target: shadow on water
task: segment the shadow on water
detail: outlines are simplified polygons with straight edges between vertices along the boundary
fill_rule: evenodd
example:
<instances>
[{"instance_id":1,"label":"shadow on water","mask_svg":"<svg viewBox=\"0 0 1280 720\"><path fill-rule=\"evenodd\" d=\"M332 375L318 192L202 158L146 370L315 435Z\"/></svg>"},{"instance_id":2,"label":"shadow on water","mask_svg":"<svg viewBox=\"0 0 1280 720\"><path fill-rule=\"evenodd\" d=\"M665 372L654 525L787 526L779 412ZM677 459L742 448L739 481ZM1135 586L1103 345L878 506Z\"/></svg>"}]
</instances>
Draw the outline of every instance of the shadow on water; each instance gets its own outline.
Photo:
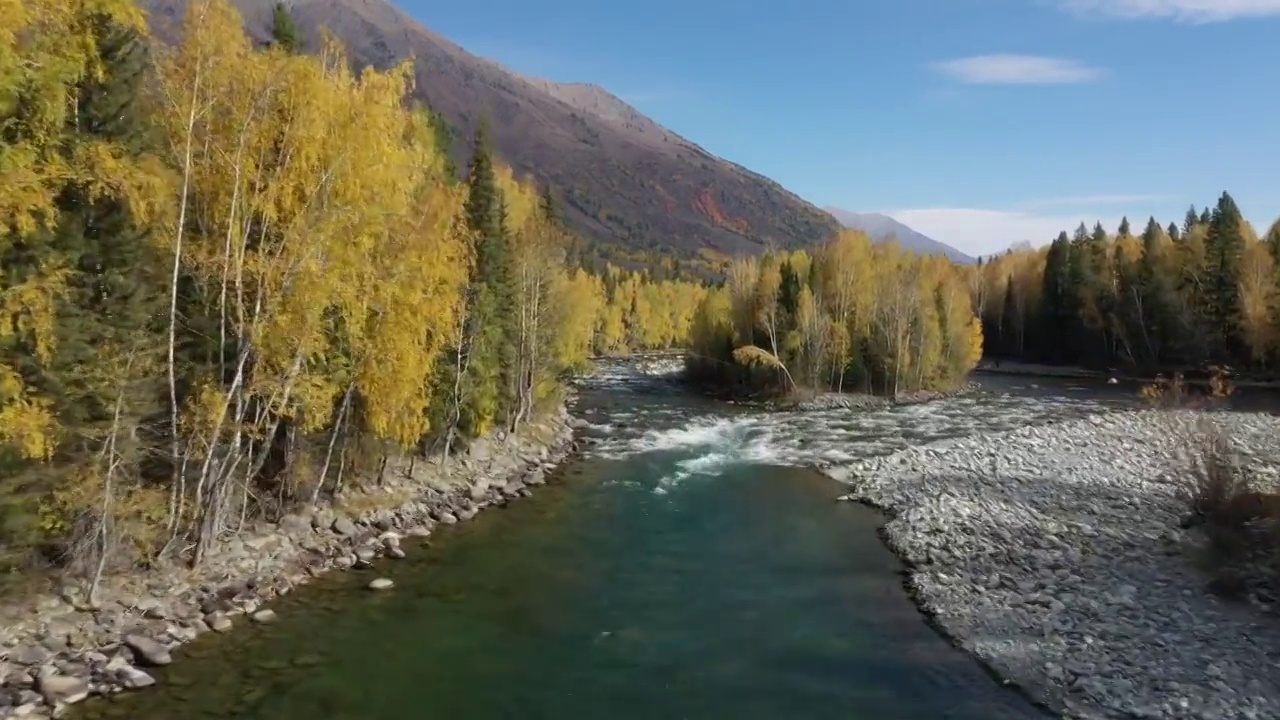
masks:
<instances>
[{"instance_id":1,"label":"shadow on water","mask_svg":"<svg viewBox=\"0 0 1280 720\"><path fill-rule=\"evenodd\" d=\"M228 635L201 638L158 674L158 688L87 705L79 718L242 718L246 720L398 720L405 717L522 718L730 718L1008 719L1041 717L1023 698L994 684L974 662L928 628L901 588L901 565L876 538L881 516L866 507L832 502L836 484L810 470L755 466L685 484L667 495L659 495L617 463L584 459L567 470L565 484L437 535L434 547L412 547L409 560L329 578L276 604L280 619L267 627L245 624ZM396 588L379 594L362 588L377 573L395 579Z\"/></svg>"}]
</instances>

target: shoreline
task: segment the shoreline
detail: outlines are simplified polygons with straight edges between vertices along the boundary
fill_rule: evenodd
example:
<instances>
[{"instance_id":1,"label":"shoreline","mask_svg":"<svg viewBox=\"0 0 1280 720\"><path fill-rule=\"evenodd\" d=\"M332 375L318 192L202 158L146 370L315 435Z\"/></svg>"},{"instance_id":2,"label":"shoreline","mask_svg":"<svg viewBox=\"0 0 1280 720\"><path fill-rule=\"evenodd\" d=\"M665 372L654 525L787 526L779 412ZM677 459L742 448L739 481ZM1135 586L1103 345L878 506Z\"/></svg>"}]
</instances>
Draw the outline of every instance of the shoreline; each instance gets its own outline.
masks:
<instances>
[{"instance_id":1,"label":"shoreline","mask_svg":"<svg viewBox=\"0 0 1280 720\"><path fill-rule=\"evenodd\" d=\"M1003 362L997 367L989 361L985 361L971 371L971 375L978 375L1087 380L1107 381L1113 378L1118 382L1143 385L1155 383L1157 377L1134 375L1119 369L1112 373L1099 370L1090 370L1076 366L1059 366L1034 363L1012 362ZM1269 390L1280 389L1280 380L1260 380L1247 377L1230 377L1230 382L1233 387L1239 389L1258 389ZM1189 378L1183 377L1183 386L1206 387L1210 384L1208 379L1197 377ZM1163 377L1171 377L1173 371L1160 371Z\"/></svg>"},{"instance_id":2,"label":"shoreline","mask_svg":"<svg viewBox=\"0 0 1280 720\"><path fill-rule=\"evenodd\" d=\"M257 522L251 530L223 540L197 571L170 562L154 570L104 577L96 609L88 609L78 586L0 606L0 719L20 717L35 720L60 716L68 707L89 697L145 688L156 683L145 668L171 663L170 651L208 632L226 632L236 622L269 623L275 616L268 603L327 572L367 566L379 558L404 558L401 537L428 538L436 525L467 521L481 511L528 495L576 450L575 427L565 404L554 412L525 426L513 438L500 433L474 440L466 452L454 455L446 465L437 457L412 461L402 457L390 463L383 486L283 516L277 523Z\"/></svg>"},{"instance_id":3,"label":"shoreline","mask_svg":"<svg viewBox=\"0 0 1280 720\"><path fill-rule=\"evenodd\" d=\"M1181 528L1178 519L1185 508L1175 495L1179 445L1170 428L1187 429L1195 414L1148 410L1117 413L916 447L889 456L824 470L851 490L840 498L874 507L886 515L880 538L907 568L903 586L928 623L955 646L976 659L999 683L1014 687L1042 709L1067 718L1132 717L1182 719L1277 717L1280 707L1280 631L1280 607L1274 602L1237 603L1221 600L1207 591L1209 575L1192 565L1197 536ZM1222 417L1246 447L1275 458L1257 446L1280 430L1275 417Z\"/></svg>"},{"instance_id":4,"label":"shoreline","mask_svg":"<svg viewBox=\"0 0 1280 720\"><path fill-rule=\"evenodd\" d=\"M821 391L781 397L754 397L716 391L716 387L707 383L689 379L682 370L678 378L680 385L690 394L724 404L767 411L790 412L816 412L841 409L865 411L880 410L892 407L916 405L957 397L980 390L980 385L972 380L966 380L955 387L945 390L917 390L900 393L897 397L861 392Z\"/></svg>"},{"instance_id":5,"label":"shoreline","mask_svg":"<svg viewBox=\"0 0 1280 720\"><path fill-rule=\"evenodd\" d=\"M897 397L851 392L838 393L833 391L821 393L814 396L802 399L798 398L767 404L768 409L787 411L807 412L840 409L865 410L878 410L894 407L902 407L929 403L961 396L977 391L981 388L976 382L966 381L953 388L946 390L918 390L901 393Z\"/></svg>"}]
</instances>

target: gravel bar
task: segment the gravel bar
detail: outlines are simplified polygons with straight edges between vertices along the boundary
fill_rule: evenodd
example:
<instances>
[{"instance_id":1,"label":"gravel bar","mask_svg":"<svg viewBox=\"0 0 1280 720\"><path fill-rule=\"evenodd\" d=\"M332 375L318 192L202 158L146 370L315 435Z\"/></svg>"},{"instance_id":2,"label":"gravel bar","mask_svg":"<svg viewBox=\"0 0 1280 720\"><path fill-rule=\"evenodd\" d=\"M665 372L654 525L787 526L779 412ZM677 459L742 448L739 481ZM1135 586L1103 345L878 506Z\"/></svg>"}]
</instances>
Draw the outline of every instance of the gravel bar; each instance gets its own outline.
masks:
<instances>
[{"instance_id":1,"label":"gravel bar","mask_svg":"<svg viewBox=\"0 0 1280 720\"><path fill-rule=\"evenodd\" d=\"M1194 562L1197 532L1180 528L1188 509L1179 496L1194 429L1204 414L1149 410L1106 414L986 436L939 442L827 471L852 487L847 498L879 506L891 516L883 531L884 540L912 567L907 586L919 605L953 641L1048 708L1067 718L1280 719L1280 616L1273 597L1251 597L1248 602L1222 600L1207 591L1208 574ZM1213 413L1251 466L1274 479L1280 462L1280 418L1259 414Z\"/></svg>"}]
</instances>

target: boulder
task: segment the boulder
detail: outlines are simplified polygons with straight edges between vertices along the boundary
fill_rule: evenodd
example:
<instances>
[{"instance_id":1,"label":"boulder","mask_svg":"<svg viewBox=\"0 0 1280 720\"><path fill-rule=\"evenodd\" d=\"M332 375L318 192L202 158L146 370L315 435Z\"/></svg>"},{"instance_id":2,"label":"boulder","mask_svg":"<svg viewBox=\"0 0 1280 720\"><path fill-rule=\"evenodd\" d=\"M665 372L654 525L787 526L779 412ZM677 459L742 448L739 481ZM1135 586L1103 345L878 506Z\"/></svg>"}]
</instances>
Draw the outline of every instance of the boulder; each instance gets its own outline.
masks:
<instances>
[{"instance_id":1,"label":"boulder","mask_svg":"<svg viewBox=\"0 0 1280 720\"><path fill-rule=\"evenodd\" d=\"M147 636L138 634L129 634L124 637L125 645L130 648L142 663L152 666L161 666L170 664L173 660L167 647L159 642Z\"/></svg>"}]
</instances>

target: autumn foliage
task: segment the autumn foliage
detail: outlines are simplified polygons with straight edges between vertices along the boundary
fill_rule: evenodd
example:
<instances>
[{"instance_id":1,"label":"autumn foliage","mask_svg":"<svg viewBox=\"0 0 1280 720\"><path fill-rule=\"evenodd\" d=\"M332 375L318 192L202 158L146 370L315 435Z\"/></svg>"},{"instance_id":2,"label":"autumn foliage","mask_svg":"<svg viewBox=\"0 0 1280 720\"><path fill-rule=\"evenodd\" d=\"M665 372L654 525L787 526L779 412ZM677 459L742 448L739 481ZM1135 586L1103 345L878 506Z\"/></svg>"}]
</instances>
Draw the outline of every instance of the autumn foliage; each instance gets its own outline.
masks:
<instances>
[{"instance_id":1,"label":"autumn foliage","mask_svg":"<svg viewBox=\"0 0 1280 720\"><path fill-rule=\"evenodd\" d=\"M1097 224L1091 230L1081 225L1071 234L1064 232L1045 248L1013 250L984 260L981 264L965 269L973 303L984 323L990 356L1039 362L1097 367L1125 367L1151 374L1193 370L1202 375L1217 367L1270 376L1280 355L1280 222L1272 226L1261 238L1243 217L1231 196L1224 192L1212 208L1189 209L1182 223L1161 224L1151 217L1139 231L1125 220L1113 233Z\"/></svg>"},{"instance_id":2,"label":"autumn foliage","mask_svg":"<svg viewBox=\"0 0 1280 720\"><path fill-rule=\"evenodd\" d=\"M227 0L192 1L179 44L164 50L149 41L142 12L130 0L0 0L0 309L0 566L67 565L98 575L112 563L146 562L167 554L198 562L226 533L372 477L390 454L444 451L484 431L518 429L559 399L562 378L596 351L679 343L694 286L648 282L614 271L600 278L569 262L571 240L538 190L489 156L485 138L477 135L467 179L456 179L433 114L410 103L412 66L354 72L341 47L329 41L318 55L297 55L289 42L255 49Z\"/></svg>"},{"instance_id":3,"label":"autumn foliage","mask_svg":"<svg viewBox=\"0 0 1280 720\"><path fill-rule=\"evenodd\" d=\"M735 385L752 393L816 389L896 394L911 390L948 388L959 382L978 361L982 350L982 334L959 270L948 259L903 252L894 242L874 243L862 232L846 231L811 255L803 251L740 259L728 266L724 286L711 291L698 306L691 329L688 368L693 376L720 385Z\"/></svg>"}]
</instances>

